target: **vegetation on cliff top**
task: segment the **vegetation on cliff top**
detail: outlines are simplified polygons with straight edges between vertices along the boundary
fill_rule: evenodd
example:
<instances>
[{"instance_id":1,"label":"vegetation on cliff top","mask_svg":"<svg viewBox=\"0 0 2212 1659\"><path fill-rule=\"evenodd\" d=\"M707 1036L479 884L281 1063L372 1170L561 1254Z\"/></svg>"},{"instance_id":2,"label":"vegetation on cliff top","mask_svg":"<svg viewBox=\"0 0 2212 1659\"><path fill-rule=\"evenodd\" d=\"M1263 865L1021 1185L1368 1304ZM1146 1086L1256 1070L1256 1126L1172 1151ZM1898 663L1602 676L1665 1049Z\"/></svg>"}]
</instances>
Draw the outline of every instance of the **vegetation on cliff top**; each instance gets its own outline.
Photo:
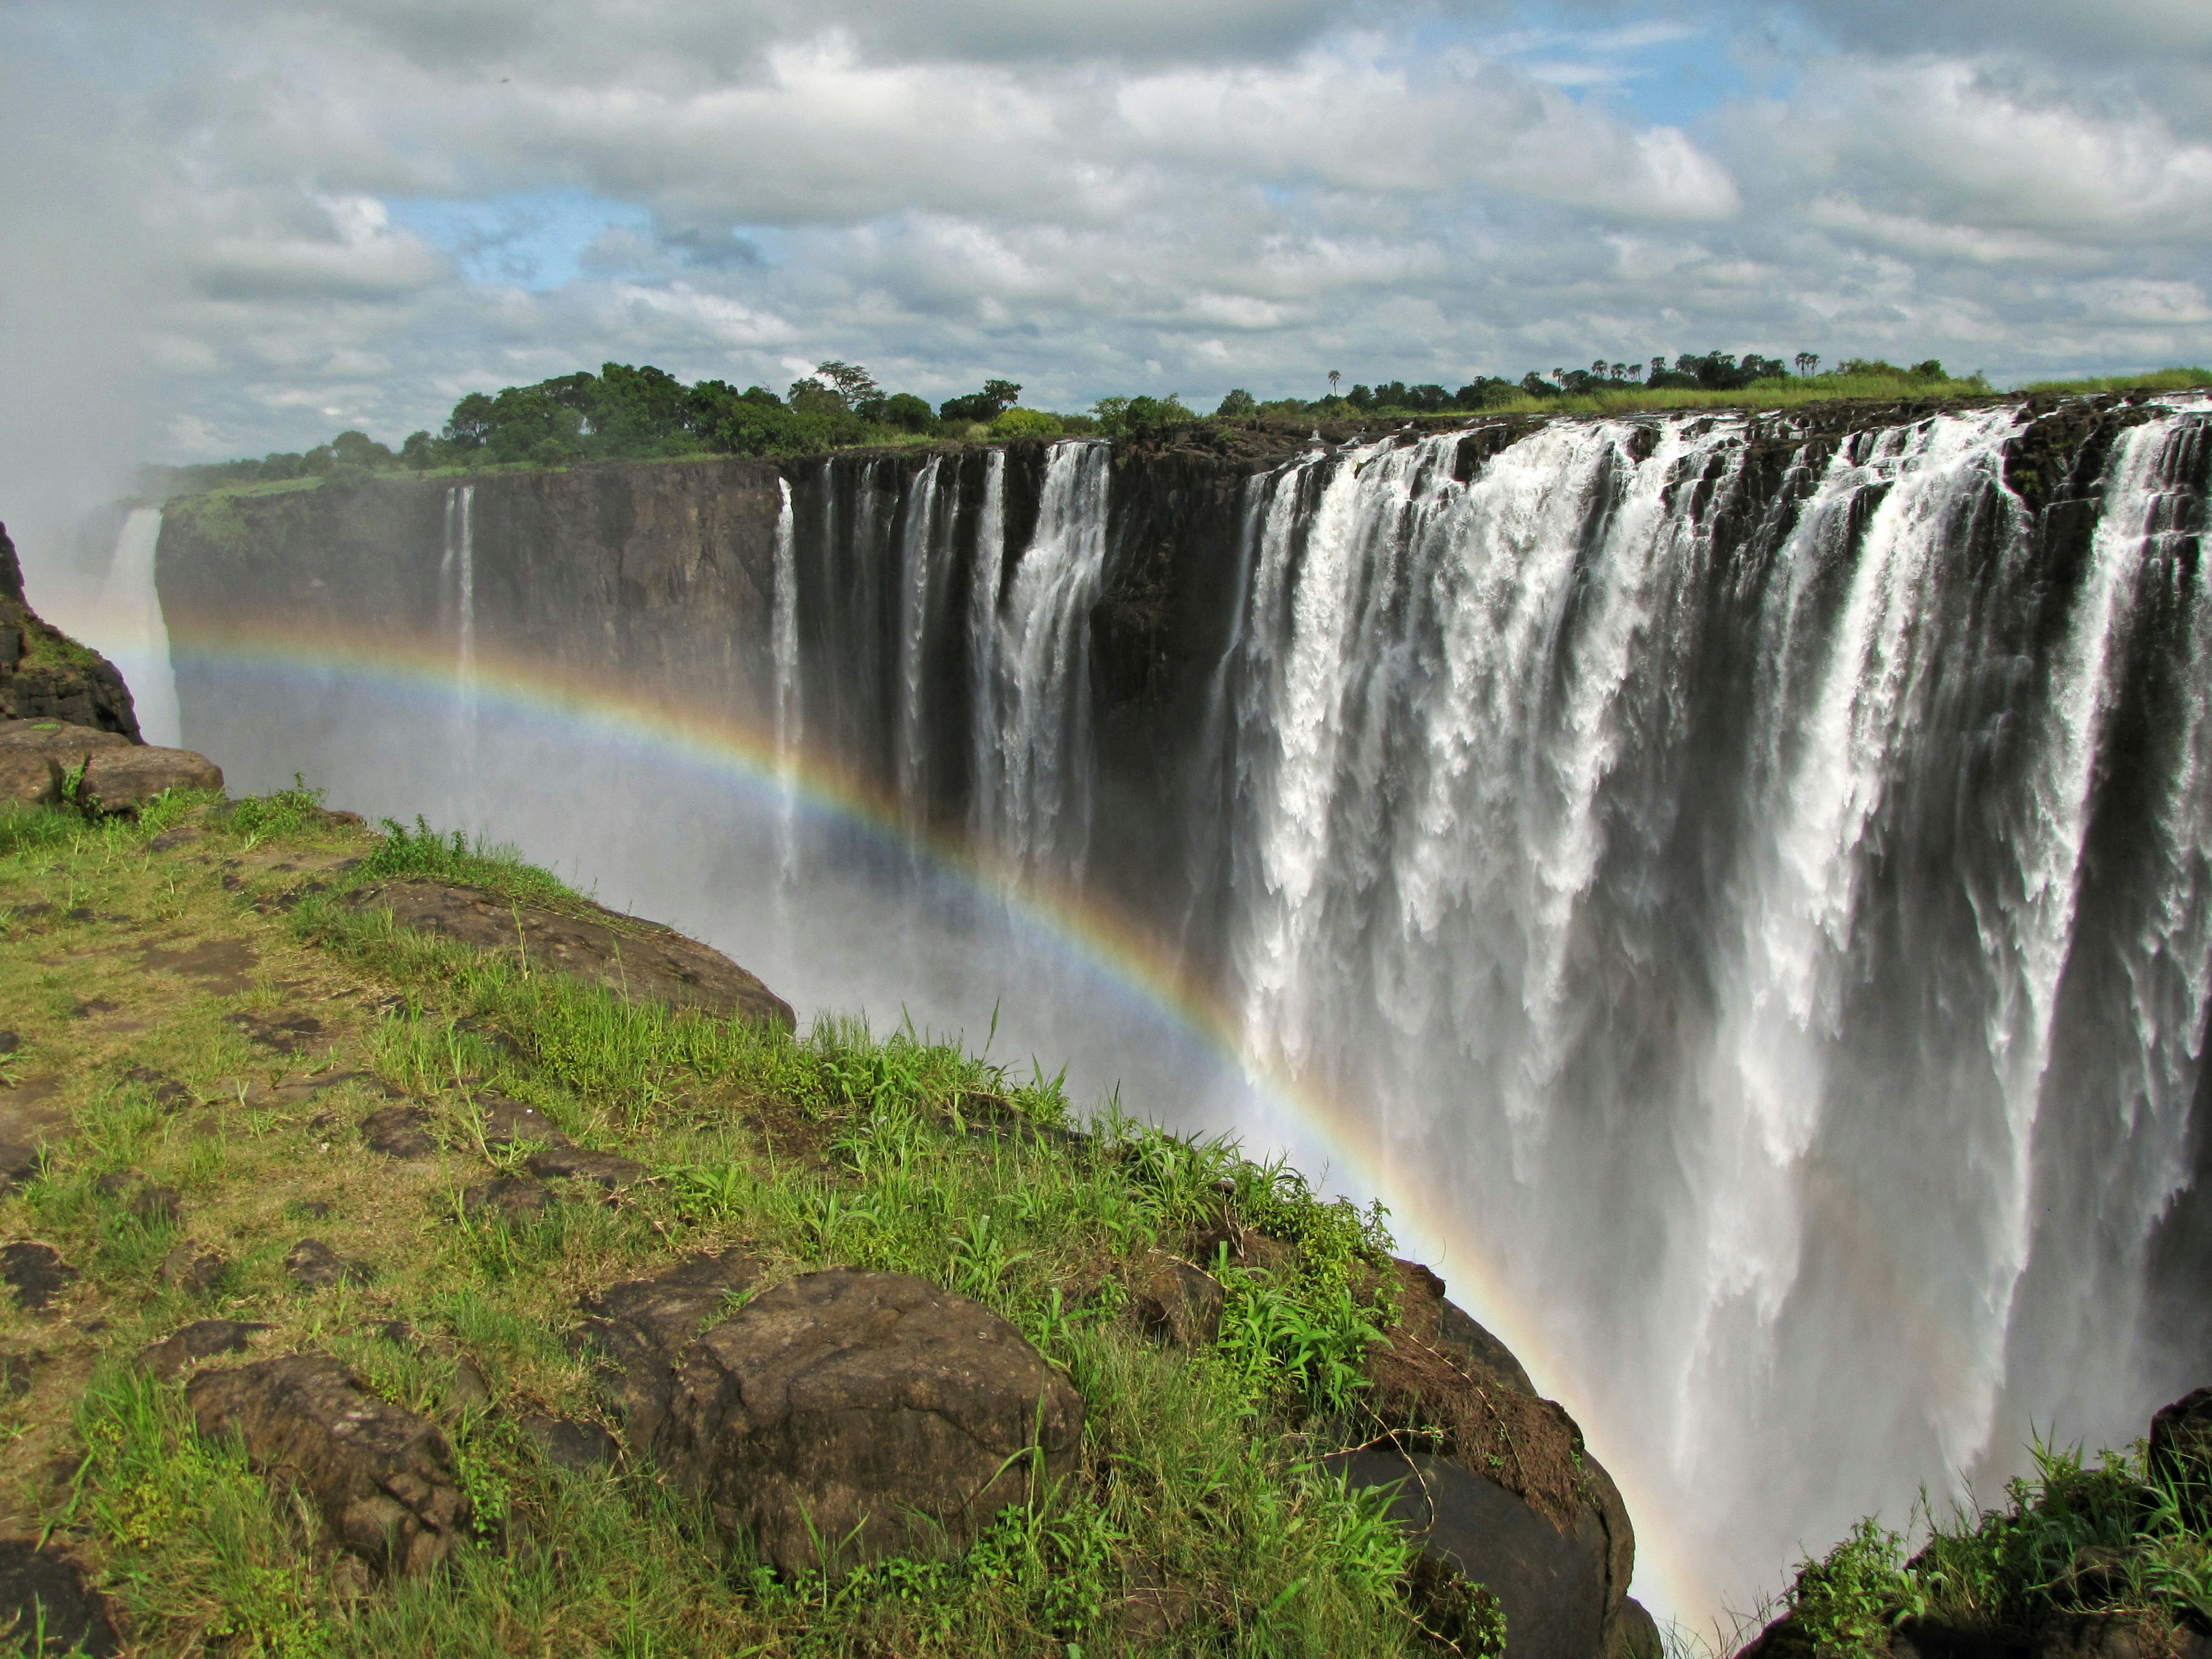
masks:
<instances>
[{"instance_id":1,"label":"vegetation on cliff top","mask_svg":"<svg viewBox=\"0 0 2212 1659\"><path fill-rule=\"evenodd\" d=\"M1758 1659L1879 1659L1898 1649L1938 1653L2095 1652L2179 1653L2212 1628L2212 1472L2200 1438L2181 1455L2142 1443L2087 1462L2079 1449L2036 1443L2034 1476L2011 1480L2002 1505L1960 1509L1939 1522L1924 1494L1914 1517L1924 1542L1908 1561L1903 1536L1868 1517L1822 1559L1802 1562L1782 1601L1781 1616L1757 1644ZM2133 1645L2122 1650L2102 1643L2106 1627L2128 1632ZM2069 1626L2087 1627L2071 1641L2062 1638Z\"/></svg>"},{"instance_id":2,"label":"vegetation on cliff top","mask_svg":"<svg viewBox=\"0 0 2212 1659\"><path fill-rule=\"evenodd\" d=\"M441 432L411 434L398 451L354 430L311 451L202 465L149 469L149 492L168 495L228 488L265 491L387 473L501 465L562 466L586 461L726 454L769 456L922 441L1092 434L1115 438L1207 418L1170 395L1104 397L1082 415L1021 407L1019 384L999 379L935 408L913 393L886 393L861 367L832 360L779 394L759 385L739 391L717 379L687 386L659 368L617 364L461 398ZM1477 413L1613 414L1728 405L1781 407L1816 401L1953 398L1990 393L1980 374L1955 378L1933 360L1904 368L1880 360L1848 360L1825 372L1817 356L1801 352L1790 366L1767 356L1717 351L1526 374L1519 381L1483 376L1453 391L1437 384L1359 383L1322 398L1260 400L1241 388L1227 393L1210 419L1269 424L1447 417ZM2212 371L2179 368L2143 376L2039 384L2027 391L2092 392L2212 386Z\"/></svg>"},{"instance_id":3,"label":"vegetation on cliff top","mask_svg":"<svg viewBox=\"0 0 2212 1659\"><path fill-rule=\"evenodd\" d=\"M905 1027L884 1036L839 1021L800 1034L632 1002L517 960L404 930L340 901L355 884L407 875L468 882L520 904L582 907L580 896L507 854L419 830L370 837L298 790L244 803L170 795L131 820L87 821L58 807L0 811L0 1000L15 1028L0 1054L0 1139L50 1126L51 1150L0 1206L0 1227L53 1245L83 1276L46 1315L0 1304L0 1532L52 1532L89 1560L139 1652L260 1655L1112 1652L1132 1650L1329 1655L1406 1653L1431 1641L1407 1600L1409 1544L1366 1494L1325 1474L1319 1455L1363 1437L1359 1354L1394 1316L1381 1215L1316 1199L1292 1172L1131 1121L1112 1103L1079 1138L1062 1085ZM1005 1514L963 1558L787 1580L722 1547L708 1517L640 1465L568 1473L519 1425L532 1412L589 1423L607 1412L587 1355L566 1341L580 1293L683 1255L742 1241L786 1276L833 1263L911 1272L999 1311L1074 1382L1088 1409L1079 1477ZM264 1348L334 1352L390 1398L445 1425L479 1534L439 1574L373 1588L303 1504L250 1473L235 1447L199 1435L178 1387L134 1370L126 1357L188 1321L214 1316L265 1325ZM1123 1317L1128 1263L1224 1211L1290 1243L1292 1268L1271 1279L1224 1267L1229 1304L1216 1347L1163 1348ZM462 1188L506 1171L525 1151L487 1140L483 1101L521 1102L586 1148L617 1148L651 1172L614 1200L578 1182L536 1218L467 1214ZM376 1157L359 1139L364 1114L399 1099L428 1115L436 1152L412 1163ZM287 1274L287 1252L306 1231L362 1267L345 1284L305 1292ZM1495 1647L1494 1618L1464 1642Z\"/></svg>"}]
</instances>

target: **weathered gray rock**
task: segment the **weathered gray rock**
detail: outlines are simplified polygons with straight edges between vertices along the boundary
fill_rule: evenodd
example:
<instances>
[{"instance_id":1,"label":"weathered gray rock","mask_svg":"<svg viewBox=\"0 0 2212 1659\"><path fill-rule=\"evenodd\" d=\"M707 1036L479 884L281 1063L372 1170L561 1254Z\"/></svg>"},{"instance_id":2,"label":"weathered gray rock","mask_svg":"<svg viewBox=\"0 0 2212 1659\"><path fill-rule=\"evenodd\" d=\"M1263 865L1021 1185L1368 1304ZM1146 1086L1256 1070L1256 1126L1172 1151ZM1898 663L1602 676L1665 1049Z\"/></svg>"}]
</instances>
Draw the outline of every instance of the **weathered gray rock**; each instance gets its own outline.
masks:
<instances>
[{"instance_id":1,"label":"weathered gray rock","mask_svg":"<svg viewBox=\"0 0 2212 1659\"><path fill-rule=\"evenodd\" d=\"M757 1284L764 1265L740 1248L691 1259L644 1278L618 1283L583 1300L586 1316L577 1334L580 1342L597 1348L611 1364L611 1391L623 1418L625 1439L633 1449L649 1453L658 1440L673 1395L675 1361L710 1318L722 1310L729 1299Z\"/></svg>"},{"instance_id":2,"label":"weathered gray rock","mask_svg":"<svg viewBox=\"0 0 2212 1659\"><path fill-rule=\"evenodd\" d=\"M88 803L109 814L134 811L168 790L219 791L225 786L222 769L206 757L186 750L148 746L133 746L123 749L109 748L92 751L82 782L82 798Z\"/></svg>"},{"instance_id":3,"label":"weathered gray rock","mask_svg":"<svg viewBox=\"0 0 2212 1659\"><path fill-rule=\"evenodd\" d=\"M70 773L81 767L76 798L84 805L111 812L133 811L166 789L221 790L223 774L213 762L194 751L144 745L121 733L59 720L0 720L0 803L52 804L64 799Z\"/></svg>"},{"instance_id":4,"label":"weathered gray rock","mask_svg":"<svg viewBox=\"0 0 2212 1659\"><path fill-rule=\"evenodd\" d=\"M1140 1325L1149 1333L1182 1346L1211 1346L1218 1339L1225 1299L1223 1286L1213 1277L1180 1258L1153 1249L1133 1266L1129 1284L1132 1308Z\"/></svg>"},{"instance_id":5,"label":"weathered gray rock","mask_svg":"<svg viewBox=\"0 0 2212 1659\"><path fill-rule=\"evenodd\" d=\"M704 1496L724 1530L749 1534L762 1556L788 1573L890 1556L946 1557L965 1549L1001 1509L1028 1496L1031 1480L1063 1480L1075 1469L1084 1418L1081 1397L1012 1326L986 1308L911 1276L838 1268L807 1274L763 1293L684 1349L657 1456L679 1486ZM817 1538L844 1552L836 1563L818 1559Z\"/></svg>"},{"instance_id":6,"label":"weathered gray rock","mask_svg":"<svg viewBox=\"0 0 2212 1659\"><path fill-rule=\"evenodd\" d=\"M252 1338L271 1328L266 1324L221 1319L206 1319L191 1322L141 1352L137 1362L140 1369L161 1380L170 1381L180 1376L200 1360L246 1351Z\"/></svg>"},{"instance_id":7,"label":"weathered gray rock","mask_svg":"<svg viewBox=\"0 0 2212 1659\"><path fill-rule=\"evenodd\" d=\"M388 908L398 924L488 950L520 952L536 968L554 969L629 998L796 1029L793 1010L752 975L721 953L664 927L587 905L578 914L563 914L514 903L477 887L404 879L367 885L347 896L356 908Z\"/></svg>"},{"instance_id":8,"label":"weathered gray rock","mask_svg":"<svg viewBox=\"0 0 2212 1659\"><path fill-rule=\"evenodd\" d=\"M103 1659L118 1651L118 1640L104 1598L91 1586L82 1567L54 1544L43 1546L30 1539L0 1539L0 1641L20 1644L25 1654L52 1655L79 1654ZM43 1633L34 1649L33 1632Z\"/></svg>"},{"instance_id":9,"label":"weathered gray rock","mask_svg":"<svg viewBox=\"0 0 2212 1659\"><path fill-rule=\"evenodd\" d=\"M594 1423L532 1414L519 1418L517 1425L538 1448L549 1466L571 1473L588 1473L614 1466L620 1451L616 1439L605 1427Z\"/></svg>"},{"instance_id":10,"label":"weathered gray rock","mask_svg":"<svg viewBox=\"0 0 2212 1659\"><path fill-rule=\"evenodd\" d=\"M428 1419L375 1397L349 1367L326 1355L296 1355L195 1376L185 1395L202 1434L239 1437L254 1469L302 1486L342 1545L373 1566L395 1577L413 1576L434 1565L449 1553L467 1516L467 1504L454 1477L451 1450L442 1434Z\"/></svg>"}]
</instances>

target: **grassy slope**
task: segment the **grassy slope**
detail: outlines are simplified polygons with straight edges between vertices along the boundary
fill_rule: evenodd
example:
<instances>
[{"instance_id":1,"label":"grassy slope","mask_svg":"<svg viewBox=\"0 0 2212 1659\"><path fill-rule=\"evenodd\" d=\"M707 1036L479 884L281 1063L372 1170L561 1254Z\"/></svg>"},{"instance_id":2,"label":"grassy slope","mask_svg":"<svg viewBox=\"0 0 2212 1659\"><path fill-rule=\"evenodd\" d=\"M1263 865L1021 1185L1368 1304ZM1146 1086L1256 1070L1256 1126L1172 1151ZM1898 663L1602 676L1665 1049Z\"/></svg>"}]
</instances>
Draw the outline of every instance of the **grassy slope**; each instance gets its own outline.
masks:
<instances>
[{"instance_id":1,"label":"grassy slope","mask_svg":"<svg viewBox=\"0 0 2212 1659\"><path fill-rule=\"evenodd\" d=\"M165 801L137 824L40 811L0 817L0 1001L22 1045L0 1060L0 1113L64 1115L74 1132L0 1211L0 1236L48 1241L85 1275L50 1315L0 1310L0 1347L35 1356L28 1393L0 1402L0 1534L53 1528L88 1559L148 1653L495 1654L1113 1653L1143 1644L1125 1603L1146 1589L1188 1615L1174 1651L1352 1655L1409 1651L1420 1638L1399 1595L1406 1548L1374 1509L1311 1471L1358 1416L1346 1369L1388 1308L1364 1310L1348 1289L1382 1240L1377 1220L1313 1201L1293 1178L1109 1117L1098 1144L975 1133L979 1116L1054 1123L1066 1114L1060 1090L949 1047L834 1024L799 1038L629 1005L512 963L390 929L330 902L349 883L406 870L477 878L520 897L561 902L557 883L522 866L416 836L378 842L291 796L213 812L209 801ZM600 1415L591 1376L562 1343L580 1293L702 1249L739 1241L793 1273L834 1262L914 1271L998 1308L1068 1372L1089 1404L1083 1475L946 1566L894 1563L839 1580L782 1584L717 1546L696 1514L644 1470L585 1478L550 1470L514 1424L526 1412ZM192 1431L179 1388L138 1377L127 1358L192 1317L267 1321L259 1352L327 1348L447 1427L480 1511L504 1522L428 1583L373 1589L300 1507ZM1225 1177L1250 1218L1304 1243L1295 1285L1235 1282L1220 1349L1185 1354L1144 1340L1126 1320L1116 1268L1203 1214ZM536 1104L577 1139L642 1159L658 1177L612 1206L580 1190L544 1220L509 1228L457 1219L457 1192L503 1163L473 1129L472 1097L489 1090ZM355 1125L396 1091L434 1113L444 1149L434 1161L396 1164L364 1150ZM368 1287L301 1294L283 1277L284 1253L305 1235L375 1264ZM489 1378L491 1408L463 1407L453 1359L392 1345L364 1328L392 1318L450 1338ZM233 1264L204 1296L163 1287L158 1264L187 1237ZM178 1188L182 1218L139 1219L119 1175ZM294 1054L265 1039L302 1016L317 1023Z\"/></svg>"}]
</instances>

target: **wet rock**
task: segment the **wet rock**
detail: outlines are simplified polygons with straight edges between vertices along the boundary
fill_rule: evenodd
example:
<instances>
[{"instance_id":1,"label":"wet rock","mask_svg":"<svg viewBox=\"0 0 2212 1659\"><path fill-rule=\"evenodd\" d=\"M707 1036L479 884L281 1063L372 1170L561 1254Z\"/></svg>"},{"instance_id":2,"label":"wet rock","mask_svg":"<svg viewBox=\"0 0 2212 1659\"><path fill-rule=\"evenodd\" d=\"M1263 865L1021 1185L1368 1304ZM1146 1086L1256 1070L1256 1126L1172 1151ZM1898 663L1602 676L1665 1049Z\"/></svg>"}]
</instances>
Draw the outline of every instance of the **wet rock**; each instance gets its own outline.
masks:
<instances>
[{"instance_id":1,"label":"wet rock","mask_svg":"<svg viewBox=\"0 0 2212 1659\"><path fill-rule=\"evenodd\" d=\"M79 1277L77 1270L65 1262L52 1247L35 1242L23 1241L0 1246L0 1277L14 1290L18 1305L29 1311L46 1311L52 1301Z\"/></svg>"},{"instance_id":2,"label":"wet rock","mask_svg":"<svg viewBox=\"0 0 2212 1659\"><path fill-rule=\"evenodd\" d=\"M530 1414L518 1419L518 1425L538 1447L548 1466L572 1473L587 1473L611 1467L618 1458L619 1446L613 1435L603 1426L594 1423Z\"/></svg>"},{"instance_id":3,"label":"wet rock","mask_svg":"<svg viewBox=\"0 0 2212 1659\"><path fill-rule=\"evenodd\" d=\"M618 1283L582 1299L586 1318L576 1333L577 1346L595 1347L611 1366L611 1391L623 1418L625 1440L640 1451L649 1451L659 1437L673 1395L675 1360L709 1318L758 1282L764 1266L742 1249L733 1249L691 1259L643 1278Z\"/></svg>"},{"instance_id":4,"label":"wet rock","mask_svg":"<svg viewBox=\"0 0 2212 1659\"><path fill-rule=\"evenodd\" d=\"M489 1181L467 1187L461 1196L462 1214L472 1221L520 1222L544 1214L552 1203L550 1194L539 1183L513 1176L501 1175Z\"/></svg>"},{"instance_id":5,"label":"wet rock","mask_svg":"<svg viewBox=\"0 0 2212 1659\"><path fill-rule=\"evenodd\" d=\"M341 1258L325 1242L307 1237L295 1243L285 1258L286 1273L294 1285L306 1291L341 1285L361 1285L371 1283L376 1275L373 1264L362 1260Z\"/></svg>"},{"instance_id":6,"label":"wet rock","mask_svg":"<svg viewBox=\"0 0 2212 1659\"><path fill-rule=\"evenodd\" d=\"M1381 1486L1402 1482L1389 1511L1428 1553L1459 1573L1495 1595L1506 1617L1507 1659L1589 1659L1601 1651L1608 1614L1607 1539L1595 1516L1564 1531L1504 1486L1443 1457L1374 1449L1325 1459L1328 1468L1343 1470L1356 1486Z\"/></svg>"},{"instance_id":7,"label":"wet rock","mask_svg":"<svg viewBox=\"0 0 2212 1659\"><path fill-rule=\"evenodd\" d=\"M533 1175L544 1179L568 1178L585 1180L611 1190L629 1187L646 1179L648 1173L643 1165L620 1156L564 1146L556 1146L532 1154L525 1160L525 1167Z\"/></svg>"},{"instance_id":8,"label":"wet rock","mask_svg":"<svg viewBox=\"0 0 2212 1659\"><path fill-rule=\"evenodd\" d=\"M246 1351L253 1337L271 1328L268 1324L222 1319L206 1319L191 1322L141 1352L137 1362L140 1369L163 1382L175 1379L201 1360Z\"/></svg>"},{"instance_id":9,"label":"wet rock","mask_svg":"<svg viewBox=\"0 0 2212 1659\"><path fill-rule=\"evenodd\" d=\"M203 1435L238 1437L256 1470L301 1485L344 1547L391 1577L412 1577L434 1565L449 1553L468 1512L455 1478L450 1447L434 1425L417 1414L377 1398L349 1368L330 1356L301 1354L195 1376L185 1395Z\"/></svg>"},{"instance_id":10,"label":"wet rock","mask_svg":"<svg viewBox=\"0 0 2212 1659\"><path fill-rule=\"evenodd\" d=\"M678 1361L675 1392L655 1453L677 1485L705 1498L723 1530L749 1534L763 1558L789 1573L896 1555L944 1559L963 1550L1005 1505L1026 1499L1031 1474L1050 1482L1073 1474L1084 1419L1081 1396L1005 1321L984 1307L909 1275L837 1268L804 1275L763 1293L685 1347ZM836 1540L838 1561L820 1561L815 1540Z\"/></svg>"},{"instance_id":11,"label":"wet rock","mask_svg":"<svg viewBox=\"0 0 2212 1659\"><path fill-rule=\"evenodd\" d=\"M204 1249L189 1240L179 1243L167 1255L157 1270L157 1278L165 1286L187 1295L204 1295L218 1287L229 1267L228 1260L218 1251Z\"/></svg>"},{"instance_id":12,"label":"wet rock","mask_svg":"<svg viewBox=\"0 0 2212 1659\"><path fill-rule=\"evenodd\" d=\"M514 903L473 886L406 880L368 884L343 901L359 908L388 908L398 924L486 950L520 952L534 968L554 969L631 999L701 1010L709 1014L796 1028L793 1010L752 975L722 954L659 925L632 919L584 902L574 915Z\"/></svg>"},{"instance_id":13,"label":"wet rock","mask_svg":"<svg viewBox=\"0 0 2212 1659\"><path fill-rule=\"evenodd\" d=\"M1129 1285L1133 1310L1140 1325L1148 1333L1181 1346L1211 1346L1218 1340L1224 1302L1224 1288L1213 1277L1177 1257L1156 1250L1148 1252L1133 1266Z\"/></svg>"},{"instance_id":14,"label":"wet rock","mask_svg":"<svg viewBox=\"0 0 2212 1659\"><path fill-rule=\"evenodd\" d=\"M380 1109L362 1121L360 1131L366 1145L374 1152L398 1160L416 1160L429 1157L436 1152L436 1144L429 1132L430 1115L420 1109L400 1104Z\"/></svg>"},{"instance_id":15,"label":"wet rock","mask_svg":"<svg viewBox=\"0 0 2212 1659\"><path fill-rule=\"evenodd\" d=\"M19 1644L27 1655L80 1654L102 1659L118 1652L118 1640L106 1601L89 1583L82 1567L53 1543L42 1547L32 1539L0 1539L0 1641ZM41 1638L33 1649L34 1632Z\"/></svg>"}]
</instances>

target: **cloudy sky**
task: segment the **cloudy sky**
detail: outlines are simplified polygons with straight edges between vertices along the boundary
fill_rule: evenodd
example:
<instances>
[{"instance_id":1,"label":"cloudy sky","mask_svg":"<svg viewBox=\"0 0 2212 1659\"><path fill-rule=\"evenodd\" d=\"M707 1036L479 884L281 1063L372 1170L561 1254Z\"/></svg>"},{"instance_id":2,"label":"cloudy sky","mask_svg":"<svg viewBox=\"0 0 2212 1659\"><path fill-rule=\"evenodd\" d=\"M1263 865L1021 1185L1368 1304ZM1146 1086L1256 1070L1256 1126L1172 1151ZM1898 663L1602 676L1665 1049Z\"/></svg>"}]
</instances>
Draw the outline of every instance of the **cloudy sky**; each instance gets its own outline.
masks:
<instances>
[{"instance_id":1,"label":"cloudy sky","mask_svg":"<svg viewBox=\"0 0 2212 1659\"><path fill-rule=\"evenodd\" d=\"M777 386L832 355L935 399L1004 375L1042 406L1080 408L1107 392L1319 393L1332 367L1354 380L1439 380L1709 349L1929 357L2005 380L2212 360L2212 6L2203 0L10 0L0 9L0 506L139 457L181 461L307 446L350 425L390 441L440 422L459 394L617 360Z\"/></svg>"}]
</instances>

